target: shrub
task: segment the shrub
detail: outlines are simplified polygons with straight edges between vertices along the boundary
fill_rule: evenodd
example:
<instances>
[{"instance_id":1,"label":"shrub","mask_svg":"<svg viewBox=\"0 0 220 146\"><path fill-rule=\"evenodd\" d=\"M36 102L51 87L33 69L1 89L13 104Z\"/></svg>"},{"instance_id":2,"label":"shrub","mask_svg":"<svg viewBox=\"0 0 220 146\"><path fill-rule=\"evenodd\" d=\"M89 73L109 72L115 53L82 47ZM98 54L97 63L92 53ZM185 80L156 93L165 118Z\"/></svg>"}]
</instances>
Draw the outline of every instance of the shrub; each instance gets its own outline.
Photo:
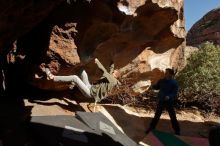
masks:
<instances>
[{"instance_id":1,"label":"shrub","mask_svg":"<svg viewBox=\"0 0 220 146\"><path fill-rule=\"evenodd\" d=\"M220 113L220 58L220 46L216 46L209 42L207 42L199 46L199 50L193 53L189 59L187 64L185 68L178 74L177 79L179 83L180 87L179 96L179 101L183 107L191 106L195 106L210 112L215 112Z\"/></svg>"}]
</instances>

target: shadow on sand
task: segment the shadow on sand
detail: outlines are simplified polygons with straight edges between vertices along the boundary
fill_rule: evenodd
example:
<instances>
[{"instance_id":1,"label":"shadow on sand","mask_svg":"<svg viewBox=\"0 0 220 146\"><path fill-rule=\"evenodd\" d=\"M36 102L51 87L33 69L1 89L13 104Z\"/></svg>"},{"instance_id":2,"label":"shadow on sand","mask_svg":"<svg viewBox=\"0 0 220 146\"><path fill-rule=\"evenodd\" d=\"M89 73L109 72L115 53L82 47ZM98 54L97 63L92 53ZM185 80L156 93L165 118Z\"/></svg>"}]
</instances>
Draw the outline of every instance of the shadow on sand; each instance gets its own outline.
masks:
<instances>
[{"instance_id":1,"label":"shadow on sand","mask_svg":"<svg viewBox=\"0 0 220 146\"><path fill-rule=\"evenodd\" d=\"M0 139L3 143L4 146L29 146L36 145L40 143L40 145L46 145L50 146L50 144L54 146L54 144L50 139L46 139L37 134L37 135L32 131L33 127L39 127L43 128L41 132L46 131L50 133L54 130L56 131L60 131L59 127L55 127L47 125L42 125L36 124L30 123L31 113L32 106L25 106L23 100L31 96L33 97L28 99L39 104L45 104L49 106L55 104L61 107L62 109L72 111L84 111L80 106L70 103L67 105L63 105L59 103L42 103L42 101L50 99L49 93L44 95L39 93L32 92L32 94L22 95L12 96L14 95L6 95L5 97L1 97L0 108ZM113 118L116 122L131 139L138 143L140 141L146 136L145 131L147 129L152 118L146 117L139 117L139 116L126 113L124 110L116 106L104 105L103 106ZM186 121L179 121L181 129L181 135L185 136L198 137L207 137L211 125L201 122L195 122L184 120ZM168 119L160 119L157 129L164 132L173 133L170 120ZM104 137L108 140L114 143L114 145L121 145L116 142L112 141L111 138L105 135L100 136L93 133L85 133L88 135L95 138L100 139ZM53 98L62 98L62 93L57 94L53 93ZM92 141L90 145L97 145L97 142ZM214 125L219 125L219 123L211 123ZM71 96L67 98L72 98ZM30 129L30 124L32 125Z\"/></svg>"},{"instance_id":2,"label":"shadow on sand","mask_svg":"<svg viewBox=\"0 0 220 146\"><path fill-rule=\"evenodd\" d=\"M121 127L126 134L128 136L136 142L138 143L140 141L146 136L145 132L150 124L152 118L148 117L140 117L136 115L129 114L119 107L116 106L104 105L105 108L108 112L114 119L117 124ZM198 137L208 138L209 128L213 125L219 125L219 123L216 123L212 122L212 125L206 123L202 122L198 122L186 121L188 120L180 121L179 119L179 122L181 130L181 136ZM160 119L160 120L156 128L161 131L174 134L174 132L172 128L170 119Z\"/></svg>"},{"instance_id":3,"label":"shadow on sand","mask_svg":"<svg viewBox=\"0 0 220 146\"><path fill-rule=\"evenodd\" d=\"M34 138L30 136L32 132L30 130L28 125L29 125L31 117L33 106L25 106L24 99L28 99L34 103L50 106L53 105L57 105L61 108L65 110L72 111L84 111L82 107L81 106L77 104L73 104L69 101L72 97L66 95L69 95L69 93L64 94L64 92L46 92L38 90L34 90L31 88L29 88L24 91L15 91L2 94L1 93L0 104L0 143L1 143L5 146L28 146L29 141L33 139ZM61 95L65 95L69 100L64 101L69 104L62 104L57 102L49 103L44 103L42 102L50 99L53 98L61 99L64 96Z\"/></svg>"}]
</instances>

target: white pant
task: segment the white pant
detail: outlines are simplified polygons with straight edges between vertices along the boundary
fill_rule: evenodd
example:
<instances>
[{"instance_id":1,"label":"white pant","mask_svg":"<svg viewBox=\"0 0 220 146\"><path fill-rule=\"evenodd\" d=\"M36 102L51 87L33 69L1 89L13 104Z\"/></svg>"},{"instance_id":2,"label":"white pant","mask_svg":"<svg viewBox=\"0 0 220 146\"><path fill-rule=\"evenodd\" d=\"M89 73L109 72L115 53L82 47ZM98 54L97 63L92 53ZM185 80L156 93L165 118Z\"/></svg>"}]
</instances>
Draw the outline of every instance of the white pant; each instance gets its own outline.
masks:
<instances>
[{"instance_id":1,"label":"white pant","mask_svg":"<svg viewBox=\"0 0 220 146\"><path fill-rule=\"evenodd\" d=\"M89 81L88 76L85 70L84 69L81 73L81 77L80 79L77 75L63 76L54 76L54 82L71 82L75 83L75 84L79 89L85 96L90 98L91 96L90 91L91 85Z\"/></svg>"}]
</instances>

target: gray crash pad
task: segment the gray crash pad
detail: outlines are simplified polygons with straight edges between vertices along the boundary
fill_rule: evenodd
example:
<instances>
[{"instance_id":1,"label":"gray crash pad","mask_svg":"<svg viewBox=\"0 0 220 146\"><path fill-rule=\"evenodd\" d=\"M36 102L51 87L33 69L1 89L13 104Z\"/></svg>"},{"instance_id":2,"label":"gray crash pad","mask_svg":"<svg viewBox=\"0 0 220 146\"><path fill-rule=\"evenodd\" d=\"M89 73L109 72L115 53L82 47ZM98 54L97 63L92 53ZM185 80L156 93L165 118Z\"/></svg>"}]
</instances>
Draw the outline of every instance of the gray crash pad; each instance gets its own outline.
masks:
<instances>
[{"instance_id":1,"label":"gray crash pad","mask_svg":"<svg viewBox=\"0 0 220 146\"><path fill-rule=\"evenodd\" d=\"M99 133L101 133L107 135L113 139L115 141L119 143L124 146L137 146L137 144L125 134L120 131L108 118L101 113L99 112L94 113L88 112L77 112L76 114L76 118L77 118L86 124L91 128Z\"/></svg>"},{"instance_id":2,"label":"gray crash pad","mask_svg":"<svg viewBox=\"0 0 220 146\"><path fill-rule=\"evenodd\" d=\"M35 139L40 138L36 142L41 145L56 146L60 145L67 146L78 145L83 146L92 145L90 146L96 145L98 145L93 142L93 139L98 139L102 136L100 134L93 130L83 123L74 117L72 116L35 116L31 118L31 124L30 122L31 130L33 131Z\"/></svg>"}]
</instances>

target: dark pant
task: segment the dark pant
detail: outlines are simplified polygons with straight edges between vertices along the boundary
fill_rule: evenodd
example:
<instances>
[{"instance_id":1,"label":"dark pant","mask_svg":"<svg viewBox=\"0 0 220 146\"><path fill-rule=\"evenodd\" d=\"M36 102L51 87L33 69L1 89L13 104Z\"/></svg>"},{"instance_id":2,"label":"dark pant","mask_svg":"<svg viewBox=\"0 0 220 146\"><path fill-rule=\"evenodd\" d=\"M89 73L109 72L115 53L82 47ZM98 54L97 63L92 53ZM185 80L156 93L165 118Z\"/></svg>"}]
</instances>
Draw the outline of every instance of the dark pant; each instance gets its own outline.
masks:
<instances>
[{"instance_id":1,"label":"dark pant","mask_svg":"<svg viewBox=\"0 0 220 146\"><path fill-rule=\"evenodd\" d=\"M154 118L152 120L150 126L149 130L150 128L150 130L155 129L156 126L159 121L161 115L164 109L166 109L168 112L171 120L172 126L175 131L176 132L174 133L179 135L180 133L180 129L179 124L176 118L176 114L174 108L173 103L168 101L162 101L164 102L159 102L157 106L157 107Z\"/></svg>"}]
</instances>

